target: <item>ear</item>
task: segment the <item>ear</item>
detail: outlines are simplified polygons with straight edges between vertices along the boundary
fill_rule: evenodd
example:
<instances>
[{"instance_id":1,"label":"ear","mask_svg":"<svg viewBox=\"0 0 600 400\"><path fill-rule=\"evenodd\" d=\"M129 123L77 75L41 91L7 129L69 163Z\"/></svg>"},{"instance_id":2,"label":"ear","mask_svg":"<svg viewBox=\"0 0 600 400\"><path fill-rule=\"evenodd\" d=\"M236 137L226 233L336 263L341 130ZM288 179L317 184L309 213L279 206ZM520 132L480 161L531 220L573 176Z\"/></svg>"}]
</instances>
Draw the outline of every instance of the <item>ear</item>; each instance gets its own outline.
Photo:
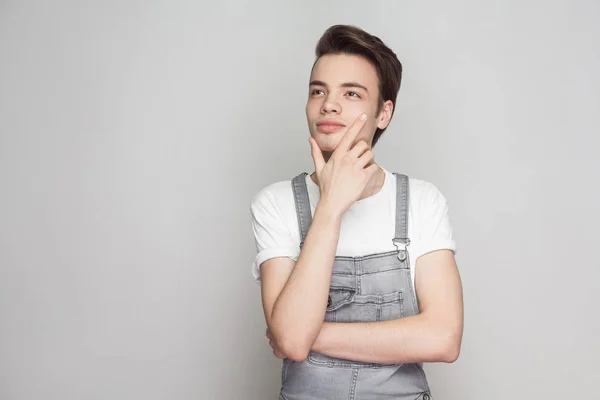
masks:
<instances>
[{"instance_id":1,"label":"ear","mask_svg":"<svg viewBox=\"0 0 600 400\"><path fill-rule=\"evenodd\" d=\"M388 125L391 119L394 106L392 101L391 100L387 100L383 105L377 119L377 127L380 129L385 129Z\"/></svg>"}]
</instances>

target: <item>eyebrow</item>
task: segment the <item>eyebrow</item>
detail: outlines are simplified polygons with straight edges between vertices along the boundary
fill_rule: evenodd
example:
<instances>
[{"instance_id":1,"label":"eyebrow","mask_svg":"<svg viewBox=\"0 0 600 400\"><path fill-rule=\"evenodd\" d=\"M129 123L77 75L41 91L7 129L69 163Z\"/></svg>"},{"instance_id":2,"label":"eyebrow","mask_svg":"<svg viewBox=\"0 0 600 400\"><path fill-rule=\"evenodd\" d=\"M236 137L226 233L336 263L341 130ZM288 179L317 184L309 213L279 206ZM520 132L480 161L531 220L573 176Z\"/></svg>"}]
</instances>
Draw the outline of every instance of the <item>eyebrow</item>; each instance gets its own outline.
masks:
<instances>
[{"instance_id":1,"label":"eyebrow","mask_svg":"<svg viewBox=\"0 0 600 400\"><path fill-rule=\"evenodd\" d=\"M368 89L363 85L360 84L356 82L345 82L340 85L340 87L351 88L359 88L363 90L368 93ZM317 80L314 80L310 82L309 86L319 86L328 87L327 84L321 81Z\"/></svg>"}]
</instances>

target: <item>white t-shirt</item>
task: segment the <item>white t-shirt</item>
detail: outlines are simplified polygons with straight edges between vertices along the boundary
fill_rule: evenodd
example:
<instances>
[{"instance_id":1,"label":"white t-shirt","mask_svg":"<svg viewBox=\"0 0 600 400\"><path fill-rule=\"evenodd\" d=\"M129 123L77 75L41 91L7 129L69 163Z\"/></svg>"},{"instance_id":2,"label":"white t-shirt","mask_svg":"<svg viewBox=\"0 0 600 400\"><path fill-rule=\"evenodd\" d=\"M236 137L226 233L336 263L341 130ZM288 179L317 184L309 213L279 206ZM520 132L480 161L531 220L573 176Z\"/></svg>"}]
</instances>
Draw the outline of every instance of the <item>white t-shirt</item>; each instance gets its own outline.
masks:
<instances>
[{"instance_id":1,"label":"white t-shirt","mask_svg":"<svg viewBox=\"0 0 600 400\"><path fill-rule=\"evenodd\" d=\"M274 183L260 190L255 196L251 204L252 226L257 252L252 268L252 273L256 282L260 285L260 266L264 261L276 257L288 257L296 261L299 255L300 235L292 187L291 179ZM376 194L356 202L345 212L342 218L336 256L360 256L397 250L392 241L395 236L396 192L396 179L394 175L382 167L385 174L384 186ZM419 256L438 249L449 249L456 252L456 247L449 218L447 201L440 191L432 184L426 181L409 178L409 194L408 233L411 243L408 248L413 286L416 260ZM320 189L307 174L306 179L312 216L320 197Z\"/></svg>"}]
</instances>

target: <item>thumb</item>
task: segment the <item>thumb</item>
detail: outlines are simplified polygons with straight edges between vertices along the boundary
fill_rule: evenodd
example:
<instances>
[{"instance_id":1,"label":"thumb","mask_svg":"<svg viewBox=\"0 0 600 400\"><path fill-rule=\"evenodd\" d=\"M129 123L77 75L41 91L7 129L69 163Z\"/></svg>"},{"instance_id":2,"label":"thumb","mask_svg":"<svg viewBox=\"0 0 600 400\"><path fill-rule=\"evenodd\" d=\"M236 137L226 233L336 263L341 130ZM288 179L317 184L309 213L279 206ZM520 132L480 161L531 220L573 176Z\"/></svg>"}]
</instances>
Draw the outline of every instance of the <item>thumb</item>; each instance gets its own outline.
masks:
<instances>
[{"instance_id":1,"label":"thumb","mask_svg":"<svg viewBox=\"0 0 600 400\"><path fill-rule=\"evenodd\" d=\"M319 148L317 143L315 139L311 137L309 137L309 141L311 146L311 152L317 174L321 174L320 173L323 168L325 164L325 162L320 148Z\"/></svg>"}]
</instances>

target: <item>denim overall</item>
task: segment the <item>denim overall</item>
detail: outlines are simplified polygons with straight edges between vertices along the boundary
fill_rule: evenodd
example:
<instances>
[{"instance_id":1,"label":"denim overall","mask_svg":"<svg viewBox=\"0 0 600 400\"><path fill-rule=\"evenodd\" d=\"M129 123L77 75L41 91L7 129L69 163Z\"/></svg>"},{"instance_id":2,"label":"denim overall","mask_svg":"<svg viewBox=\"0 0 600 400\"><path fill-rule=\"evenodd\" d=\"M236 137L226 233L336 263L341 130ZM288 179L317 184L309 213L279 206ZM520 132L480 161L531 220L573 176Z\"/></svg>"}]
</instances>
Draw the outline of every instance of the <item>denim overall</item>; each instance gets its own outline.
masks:
<instances>
[{"instance_id":1,"label":"denim overall","mask_svg":"<svg viewBox=\"0 0 600 400\"><path fill-rule=\"evenodd\" d=\"M410 243L407 233L409 188L407 176L394 173L397 182L395 236L391 239L398 250L355 257L335 256L325 321L330 322L371 322L396 319L419 314L418 306L412 284L407 247ZM279 400L375 400L384 399L413 400L430 400L431 396L427 380L421 365L416 363L398 364L375 364L335 358L311 351L305 361L299 362L284 358ZM303 172L292 180L293 189L302 246L312 220L311 211L306 183L307 173Z\"/></svg>"}]
</instances>

